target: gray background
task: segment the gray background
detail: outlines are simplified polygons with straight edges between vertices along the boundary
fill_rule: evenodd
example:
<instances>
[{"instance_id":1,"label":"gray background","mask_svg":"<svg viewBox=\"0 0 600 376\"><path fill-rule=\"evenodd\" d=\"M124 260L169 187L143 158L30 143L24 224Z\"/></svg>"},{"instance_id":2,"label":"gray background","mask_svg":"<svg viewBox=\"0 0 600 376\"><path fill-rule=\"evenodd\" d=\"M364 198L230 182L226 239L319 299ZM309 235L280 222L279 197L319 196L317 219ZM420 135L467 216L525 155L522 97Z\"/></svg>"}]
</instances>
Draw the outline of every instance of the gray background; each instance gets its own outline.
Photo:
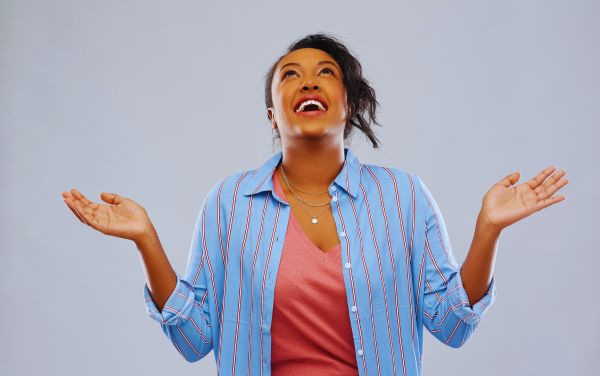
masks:
<instances>
[{"instance_id":1,"label":"gray background","mask_svg":"<svg viewBox=\"0 0 600 376\"><path fill-rule=\"evenodd\" d=\"M472 338L460 350L447 347L425 332L424 375L581 375L593 373L600 348L597 282L598 257L598 214L600 91L600 5L592 1L446 1L370 3L360 2L251 2L65 1L0 1L0 6L0 133L2 218L0 229L0 295L1 309L0 366L3 375L216 374L214 352L195 364L185 362L144 309L142 290L145 279L136 247L130 241L106 236L78 222L63 202L60 192L75 187L98 203L100 191L114 192L134 199L148 210L175 269L184 272L195 217L210 186L228 174L258 166L272 154L270 129L263 100L263 76L275 59L293 39L321 30L338 36L357 54L381 104L380 119L384 127L375 127L383 148L374 151L358 131L350 145L363 162L393 166L416 172L427 182L443 212L457 259L462 262L468 251L482 197L491 186L513 170L522 172L520 184L550 165L566 169L571 183L561 190L568 199L506 228L500 239L496 267L498 296Z\"/></svg>"}]
</instances>

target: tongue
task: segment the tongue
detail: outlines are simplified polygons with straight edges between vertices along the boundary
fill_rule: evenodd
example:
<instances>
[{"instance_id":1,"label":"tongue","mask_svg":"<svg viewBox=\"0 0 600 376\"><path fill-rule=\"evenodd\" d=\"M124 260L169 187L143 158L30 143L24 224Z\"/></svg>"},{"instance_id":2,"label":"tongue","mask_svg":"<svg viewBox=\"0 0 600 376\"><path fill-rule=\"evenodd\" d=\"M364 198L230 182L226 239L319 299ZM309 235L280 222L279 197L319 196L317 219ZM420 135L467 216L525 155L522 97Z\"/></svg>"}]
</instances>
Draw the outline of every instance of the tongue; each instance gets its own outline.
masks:
<instances>
[{"instance_id":1,"label":"tongue","mask_svg":"<svg viewBox=\"0 0 600 376\"><path fill-rule=\"evenodd\" d=\"M307 105L303 110L303 112L312 111L316 111L321 109L316 105L312 104L311 105Z\"/></svg>"}]
</instances>

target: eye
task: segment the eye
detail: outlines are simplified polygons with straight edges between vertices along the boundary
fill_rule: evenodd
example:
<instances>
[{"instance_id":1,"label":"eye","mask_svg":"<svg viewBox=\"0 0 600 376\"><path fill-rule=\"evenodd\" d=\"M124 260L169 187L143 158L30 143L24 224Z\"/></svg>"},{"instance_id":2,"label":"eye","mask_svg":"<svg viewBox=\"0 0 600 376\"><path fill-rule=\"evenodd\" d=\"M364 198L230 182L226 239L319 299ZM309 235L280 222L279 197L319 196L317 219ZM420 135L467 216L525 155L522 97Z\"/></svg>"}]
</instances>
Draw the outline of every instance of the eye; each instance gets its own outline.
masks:
<instances>
[{"instance_id":1,"label":"eye","mask_svg":"<svg viewBox=\"0 0 600 376\"><path fill-rule=\"evenodd\" d=\"M322 73L326 71L330 73L328 74L333 74L333 71L329 68L323 68L325 69L321 70L321 74Z\"/></svg>"},{"instance_id":2,"label":"eye","mask_svg":"<svg viewBox=\"0 0 600 376\"><path fill-rule=\"evenodd\" d=\"M282 76L282 78L287 78L289 73L293 73L297 75L297 73L293 70L289 70L285 72L284 72Z\"/></svg>"}]
</instances>

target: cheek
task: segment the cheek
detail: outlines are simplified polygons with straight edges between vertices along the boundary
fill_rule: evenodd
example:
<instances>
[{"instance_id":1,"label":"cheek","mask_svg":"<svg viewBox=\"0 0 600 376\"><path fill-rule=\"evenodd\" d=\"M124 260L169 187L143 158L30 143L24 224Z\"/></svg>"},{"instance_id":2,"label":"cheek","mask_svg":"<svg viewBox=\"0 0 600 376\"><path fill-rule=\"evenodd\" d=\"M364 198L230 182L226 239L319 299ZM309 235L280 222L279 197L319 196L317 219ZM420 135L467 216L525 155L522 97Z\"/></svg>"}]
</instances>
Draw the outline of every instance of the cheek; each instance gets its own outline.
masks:
<instances>
[{"instance_id":1,"label":"cheek","mask_svg":"<svg viewBox=\"0 0 600 376\"><path fill-rule=\"evenodd\" d=\"M290 92L285 90L281 89L276 93L274 93L273 98L274 103L277 108L279 114L285 117L285 114L290 107L290 104L293 98Z\"/></svg>"},{"instance_id":2,"label":"cheek","mask_svg":"<svg viewBox=\"0 0 600 376\"><path fill-rule=\"evenodd\" d=\"M275 95L274 93L273 98L273 105L276 118L282 119L281 118L286 116L285 97L281 95Z\"/></svg>"},{"instance_id":3,"label":"cheek","mask_svg":"<svg viewBox=\"0 0 600 376\"><path fill-rule=\"evenodd\" d=\"M338 103L339 114L344 117L346 116L348 107L347 99L347 95L345 89L342 87L338 89L338 93L336 96L338 99L337 103Z\"/></svg>"}]
</instances>

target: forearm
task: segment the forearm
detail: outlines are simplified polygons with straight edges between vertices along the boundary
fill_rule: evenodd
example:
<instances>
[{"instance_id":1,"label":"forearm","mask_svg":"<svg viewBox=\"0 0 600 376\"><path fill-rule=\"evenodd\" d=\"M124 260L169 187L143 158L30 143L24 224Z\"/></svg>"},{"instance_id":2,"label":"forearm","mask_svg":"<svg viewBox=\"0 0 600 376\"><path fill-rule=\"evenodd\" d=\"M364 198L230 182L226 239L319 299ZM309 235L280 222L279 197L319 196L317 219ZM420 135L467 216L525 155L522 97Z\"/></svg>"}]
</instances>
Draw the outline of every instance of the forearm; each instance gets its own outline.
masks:
<instances>
[{"instance_id":1,"label":"forearm","mask_svg":"<svg viewBox=\"0 0 600 376\"><path fill-rule=\"evenodd\" d=\"M156 306L161 313L164 305L173 292L177 283L177 276L169 261L165 252L161 244L157 233L152 225L150 231L144 236L135 242L140 254L144 268L149 290Z\"/></svg>"},{"instance_id":2,"label":"forearm","mask_svg":"<svg viewBox=\"0 0 600 376\"><path fill-rule=\"evenodd\" d=\"M472 305L481 299L486 293L492 278L498 239L500 235L501 230L487 223L484 217L480 214L477 219L475 231L469 252L461 268L461 278L469 299L469 304Z\"/></svg>"}]
</instances>

